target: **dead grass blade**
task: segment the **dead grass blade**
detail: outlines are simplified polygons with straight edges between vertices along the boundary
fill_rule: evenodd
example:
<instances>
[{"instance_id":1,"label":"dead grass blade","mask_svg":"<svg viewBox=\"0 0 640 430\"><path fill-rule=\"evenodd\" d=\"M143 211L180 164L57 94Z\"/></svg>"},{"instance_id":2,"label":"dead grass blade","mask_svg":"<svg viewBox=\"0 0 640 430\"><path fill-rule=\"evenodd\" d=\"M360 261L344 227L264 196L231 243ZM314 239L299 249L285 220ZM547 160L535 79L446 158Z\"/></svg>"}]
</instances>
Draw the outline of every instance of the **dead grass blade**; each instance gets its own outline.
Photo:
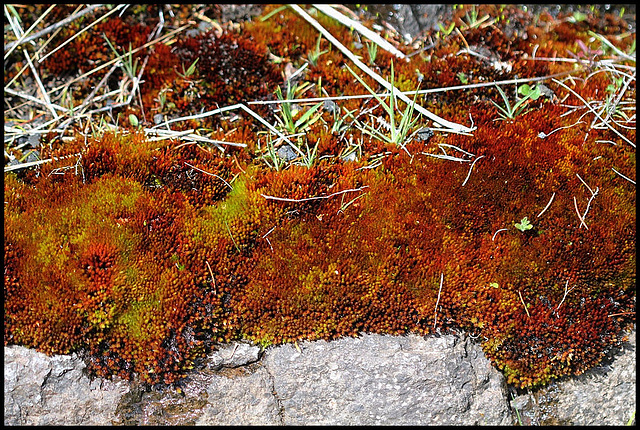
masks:
<instances>
[{"instance_id":1,"label":"dead grass blade","mask_svg":"<svg viewBox=\"0 0 640 430\"><path fill-rule=\"evenodd\" d=\"M413 102L396 88L392 89L392 85L362 62L313 18L297 5L292 4L288 5L321 33L324 37L332 43L346 56L352 61L362 70L374 79L387 90L392 91L402 100L410 106ZM443 127L449 127L441 130L456 133L471 133L474 129L455 123L446 120L432 113L421 106L416 104L414 109L433 121L437 124Z\"/></svg>"}]
</instances>

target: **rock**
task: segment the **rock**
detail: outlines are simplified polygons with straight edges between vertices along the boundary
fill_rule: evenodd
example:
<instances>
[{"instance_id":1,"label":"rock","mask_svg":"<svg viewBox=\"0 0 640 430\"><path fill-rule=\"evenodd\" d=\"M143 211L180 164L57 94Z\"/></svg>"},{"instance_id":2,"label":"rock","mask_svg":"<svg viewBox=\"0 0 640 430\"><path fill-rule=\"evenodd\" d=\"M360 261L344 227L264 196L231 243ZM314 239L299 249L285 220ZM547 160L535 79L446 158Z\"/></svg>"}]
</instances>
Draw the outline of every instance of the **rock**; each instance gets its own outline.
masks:
<instances>
[{"instance_id":1,"label":"rock","mask_svg":"<svg viewBox=\"0 0 640 430\"><path fill-rule=\"evenodd\" d=\"M203 413L196 425L282 425L283 421L280 415L280 406L277 398L273 393L273 381L265 368L259 367L253 372L233 377L225 376L217 376L212 379L207 389L208 403L203 409Z\"/></svg>"},{"instance_id":2,"label":"rock","mask_svg":"<svg viewBox=\"0 0 640 430\"><path fill-rule=\"evenodd\" d=\"M5 347L5 425L59 425L72 424L95 425L239 425L344 424L510 425L517 422L515 408L524 424L626 424L635 410L635 330L626 345L602 365L577 377L564 379L532 393L515 397L509 405L504 377L492 367L477 344L463 336L393 336L366 334L359 337L270 347L265 351L244 341L222 346L180 384L182 391L119 380L90 379L84 374L85 364L76 355L51 357L23 347Z\"/></svg>"},{"instance_id":3,"label":"rock","mask_svg":"<svg viewBox=\"0 0 640 430\"><path fill-rule=\"evenodd\" d=\"M258 361L261 347L242 342L235 342L235 343L224 345L212 353L207 357L206 364L208 368L218 370L223 367L237 367Z\"/></svg>"},{"instance_id":4,"label":"rock","mask_svg":"<svg viewBox=\"0 0 640 430\"><path fill-rule=\"evenodd\" d=\"M505 401L506 389L503 376L491 367L478 346L451 335L425 338L415 335L397 337L371 334L356 338L345 338L330 342L321 341L300 343L302 353L290 345L267 350L262 364L274 378L274 394L281 404L284 425L325 425L412 424L440 425L459 424L465 425L482 424L504 425L513 423Z\"/></svg>"},{"instance_id":5,"label":"rock","mask_svg":"<svg viewBox=\"0 0 640 430\"><path fill-rule=\"evenodd\" d=\"M115 413L119 399L128 391L128 383L114 377L114 381L98 380L90 381L83 371L86 366L81 359L76 356L57 355L50 357L44 354L19 346L4 347L4 425L102 425L109 424L116 418Z\"/></svg>"},{"instance_id":6,"label":"rock","mask_svg":"<svg viewBox=\"0 0 640 430\"><path fill-rule=\"evenodd\" d=\"M626 425L635 414L636 406L636 375L635 371L636 351L636 334L635 330L628 334L628 340L622 348L617 349L600 365L578 376L555 381L540 389L514 397L511 403L512 408L517 409L524 425Z\"/></svg>"}]
</instances>

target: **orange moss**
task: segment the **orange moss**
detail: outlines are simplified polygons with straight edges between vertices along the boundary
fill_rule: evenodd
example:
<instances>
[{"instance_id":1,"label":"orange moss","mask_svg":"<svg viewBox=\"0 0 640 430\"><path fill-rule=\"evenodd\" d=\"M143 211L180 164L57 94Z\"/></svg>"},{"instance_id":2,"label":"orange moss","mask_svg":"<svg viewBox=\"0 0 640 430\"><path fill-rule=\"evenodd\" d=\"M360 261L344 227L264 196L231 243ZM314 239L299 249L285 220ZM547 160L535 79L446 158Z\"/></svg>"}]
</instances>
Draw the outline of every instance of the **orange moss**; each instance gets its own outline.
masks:
<instances>
[{"instance_id":1,"label":"orange moss","mask_svg":"<svg viewBox=\"0 0 640 430\"><path fill-rule=\"evenodd\" d=\"M426 107L450 120L466 123L470 114L477 129L470 135L438 133L429 140L406 142L406 151L353 129L348 134L330 132L334 117L328 112L304 134L308 145L318 144L319 158L310 168L290 164L280 171L269 170L259 158L256 125L250 118L231 123L217 118L211 138L247 143L247 148L219 150L200 145L146 140L142 134L108 134L85 142L82 137L64 146L54 140L42 153L59 159L27 173L5 174L5 344L24 344L52 354L86 350L92 372L99 376L140 374L147 382L175 382L215 343L245 337L264 345L306 339L331 339L365 332L426 334L455 327L482 335L485 352L516 386L534 386L564 375L579 373L598 363L608 348L618 343L621 330L635 320L635 187L613 171L634 172L636 153L611 130L590 128L579 109L568 113L567 105L581 105L577 97L568 94L560 85L548 84L557 97L533 101L514 119L502 120L491 100L503 103L495 90L481 87L461 96L453 91L426 96ZM270 62L268 51L299 68L318 38L308 24L287 9L264 22L256 20L235 31L211 32L177 42L175 50L159 44L151 54L146 99L171 86L168 96L177 114L272 97L284 65ZM572 68L521 58L536 42L539 56L554 56L583 36L593 23L577 26L544 17L536 28L523 12L512 11L515 21L507 27L501 19L488 30L462 29L466 44L483 46L514 68L501 70L461 51L464 42L441 39L429 58L416 54L407 62L393 60L397 85L403 89L460 85L460 71L476 82L554 73ZM319 79L330 95L365 93L364 89L343 66L344 60L335 51L326 54L300 78L315 85ZM611 78L600 72L571 85L574 91L590 101L606 92ZM438 159L441 148L461 148L476 163ZM347 45L354 42L348 30L325 17L320 21ZM381 51L375 69L389 77L392 57ZM122 46L125 25L116 21L104 26ZM357 161L344 160L345 147L360 143ZM379 106L359 120L389 119ZM337 101L342 108L363 110L362 100ZM198 59L192 79L175 75ZM64 156L78 152L83 155L73 170ZM515 226L526 216L533 227L522 232ZM502 13L497 6L485 5L479 13ZM583 226L575 206L583 213L590 206ZM624 130L628 139L635 140L635 130ZM265 118L279 114L265 107ZM200 127L197 119L184 127Z\"/></svg>"}]
</instances>

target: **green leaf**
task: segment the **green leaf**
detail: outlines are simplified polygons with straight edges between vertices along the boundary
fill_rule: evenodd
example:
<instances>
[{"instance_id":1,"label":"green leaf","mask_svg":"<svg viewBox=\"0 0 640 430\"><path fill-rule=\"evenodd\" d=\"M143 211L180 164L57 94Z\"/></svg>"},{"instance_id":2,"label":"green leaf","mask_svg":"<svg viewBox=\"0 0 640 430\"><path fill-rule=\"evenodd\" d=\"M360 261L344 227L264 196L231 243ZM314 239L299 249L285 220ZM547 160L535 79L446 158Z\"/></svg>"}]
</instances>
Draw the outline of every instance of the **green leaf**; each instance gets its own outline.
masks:
<instances>
[{"instance_id":1,"label":"green leaf","mask_svg":"<svg viewBox=\"0 0 640 430\"><path fill-rule=\"evenodd\" d=\"M130 114L129 116L129 120L130 124L134 127L138 127L139 126L139 122L137 116L133 114Z\"/></svg>"},{"instance_id":2,"label":"green leaf","mask_svg":"<svg viewBox=\"0 0 640 430\"><path fill-rule=\"evenodd\" d=\"M301 116L296 122L294 126L297 130L299 126L304 125L304 128L307 128L317 121L320 117L320 115L310 119L311 115L319 109L323 104L322 102L315 105Z\"/></svg>"},{"instance_id":3,"label":"green leaf","mask_svg":"<svg viewBox=\"0 0 640 430\"><path fill-rule=\"evenodd\" d=\"M515 223L515 227L521 231L524 232L533 228L533 227L532 223L531 225L527 217L524 217L521 221L520 223Z\"/></svg>"}]
</instances>

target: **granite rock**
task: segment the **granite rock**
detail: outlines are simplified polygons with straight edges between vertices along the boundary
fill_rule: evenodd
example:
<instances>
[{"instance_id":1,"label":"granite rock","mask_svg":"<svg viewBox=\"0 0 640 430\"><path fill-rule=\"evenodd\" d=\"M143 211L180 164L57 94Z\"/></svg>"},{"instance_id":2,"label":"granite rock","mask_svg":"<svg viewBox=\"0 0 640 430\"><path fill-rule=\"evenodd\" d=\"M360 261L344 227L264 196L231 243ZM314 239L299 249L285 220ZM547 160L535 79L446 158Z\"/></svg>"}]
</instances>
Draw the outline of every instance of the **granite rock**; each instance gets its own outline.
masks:
<instances>
[{"instance_id":1,"label":"granite rock","mask_svg":"<svg viewBox=\"0 0 640 430\"><path fill-rule=\"evenodd\" d=\"M616 348L600 365L572 378L564 378L539 389L513 397L511 407L517 410L524 425L626 425L633 419L636 409L636 336L635 330L628 334L628 341L624 343L622 348Z\"/></svg>"},{"instance_id":2,"label":"granite rock","mask_svg":"<svg viewBox=\"0 0 640 430\"><path fill-rule=\"evenodd\" d=\"M613 352L603 364L577 377L557 381L544 388L512 397L511 403L503 375L493 368L477 343L465 335L421 336L391 336L371 334L331 341L302 342L296 345L273 346L263 350L245 341L222 345L181 382L181 391L159 386L151 387L135 381L88 379L84 362L75 355L50 357L27 348L15 346L5 347L5 425L118 425L305 425L326 424L387 425L392 424L463 425L512 425L520 419L524 424L618 425L627 423L635 410L635 334L633 330L623 347Z\"/></svg>"},{"instance_id":3,"label":"granite rock","mask_svg":"<svg viewBox=\"0 0 640 430\"><path fill-rule=\"evenodd\" d=\"M129 389L127 382L116 378L109 380L96 379L92 381L84 374L85 363L75 355L57 355L50 357L44 354L19 346L4 347L4 425L101 425L109 424L116 419L115 412L119 400Z\"/></svg>"}]
</instances>

